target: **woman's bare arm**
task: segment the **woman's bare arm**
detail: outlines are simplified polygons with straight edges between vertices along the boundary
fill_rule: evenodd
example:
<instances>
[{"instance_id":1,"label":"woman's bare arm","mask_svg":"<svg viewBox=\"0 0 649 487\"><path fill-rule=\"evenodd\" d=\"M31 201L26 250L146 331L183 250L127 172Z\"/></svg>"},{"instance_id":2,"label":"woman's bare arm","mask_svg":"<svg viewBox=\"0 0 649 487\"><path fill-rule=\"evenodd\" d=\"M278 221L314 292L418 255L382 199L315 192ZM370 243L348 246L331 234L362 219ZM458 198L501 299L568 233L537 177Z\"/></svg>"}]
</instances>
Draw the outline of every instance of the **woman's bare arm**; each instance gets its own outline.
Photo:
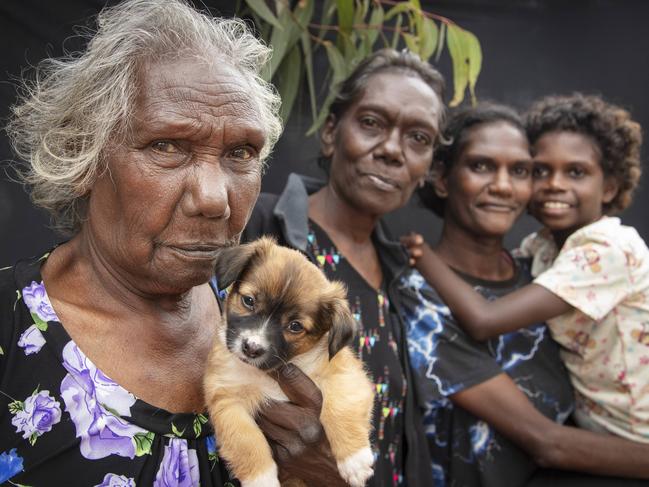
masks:
<instances>
[{"instance_id":1,"label":"woman's bare arm","mask_svg":"<svg viewBox=\"0 0 649 487\"><path fill-rule=\"evenodd\" d=\"M558 316L573 309L570 305L554 294L542 287L534 284L530 284L494 301L487 301L453 271L447 265L426 243L419 244L420 256L415 256L416 267L422 275L435 289L450 309L464 330L476 340L484 340ZM407 239L401 240L409 247Z\"/></svg>"},{"instance_id":2,"label":"woman's bare arm","mask_svg":"<svg viewBox=\"0 0 649 487\"><path fill-rule=\"evenodd\" d=\"M608 475L649 479L649 444L638 443L611 435L599 434L577 428L557 424L539 412L508 375L504 373L473 387L469 388L450 397L453 403L488 423L499 432L529 454L538 465L544 467L585 472L598 475Z\"/></svg>"}]
</instances>

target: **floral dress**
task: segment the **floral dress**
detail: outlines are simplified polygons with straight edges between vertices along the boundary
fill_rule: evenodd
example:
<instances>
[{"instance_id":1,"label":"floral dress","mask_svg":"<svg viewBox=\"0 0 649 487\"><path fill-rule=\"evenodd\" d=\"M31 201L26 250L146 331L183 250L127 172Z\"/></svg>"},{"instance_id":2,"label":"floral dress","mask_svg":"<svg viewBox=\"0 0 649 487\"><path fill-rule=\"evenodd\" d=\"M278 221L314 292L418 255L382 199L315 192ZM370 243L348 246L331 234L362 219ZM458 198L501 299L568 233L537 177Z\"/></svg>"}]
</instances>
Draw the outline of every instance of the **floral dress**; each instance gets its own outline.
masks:
<instances>
[{"instance_id":1,"label":"floral dress","mask_svg":"<svg viewBox=\"0 0 649 487\"><path fill-rule=\"evenodd\" d=\"M66 332L51 305L39 269L46 256L0 270L0 484L37 487L54 485L70 487L167 486L189 487L234 486L217 455L213 431L204 414L172 414L143 402L109 378L88 359Z\"/></svg>"}]
</instances>

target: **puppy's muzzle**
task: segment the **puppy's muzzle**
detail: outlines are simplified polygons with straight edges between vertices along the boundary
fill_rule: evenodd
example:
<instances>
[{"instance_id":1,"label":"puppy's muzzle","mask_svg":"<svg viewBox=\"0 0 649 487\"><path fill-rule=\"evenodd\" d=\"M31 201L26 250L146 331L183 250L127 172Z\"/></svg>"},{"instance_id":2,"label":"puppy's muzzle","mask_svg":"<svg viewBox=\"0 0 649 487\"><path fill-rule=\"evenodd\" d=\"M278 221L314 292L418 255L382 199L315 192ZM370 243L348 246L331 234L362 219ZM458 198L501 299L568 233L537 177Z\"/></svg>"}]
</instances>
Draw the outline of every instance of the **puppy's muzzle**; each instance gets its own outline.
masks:
<instances>
[{"instance_id":1,"label":"puppy's muzzle","mask_svg":"<svg viewBox=\"0 0 649 487\"><path fill-rule=\"evenodd\" d=\"M259 357L266 353L266 348L255 341L251 339L247 338L243 338L241 346L241 350L244 355L249 358L254 359Z\"/></svg>"}]
</instances>

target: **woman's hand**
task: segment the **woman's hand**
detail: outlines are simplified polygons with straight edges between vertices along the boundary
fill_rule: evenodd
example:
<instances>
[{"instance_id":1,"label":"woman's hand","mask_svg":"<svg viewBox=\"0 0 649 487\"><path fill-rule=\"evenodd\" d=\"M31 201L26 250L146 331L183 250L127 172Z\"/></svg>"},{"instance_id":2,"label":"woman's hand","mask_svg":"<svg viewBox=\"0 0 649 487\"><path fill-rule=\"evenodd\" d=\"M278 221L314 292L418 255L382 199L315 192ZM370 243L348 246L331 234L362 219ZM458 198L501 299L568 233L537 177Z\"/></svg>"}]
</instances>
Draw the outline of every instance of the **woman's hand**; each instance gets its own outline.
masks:
<instances>
[{"instance_id":1,"label":"woman's hand","mask_svg":"<svg viewBox=\"0 0 649 487\"><path fill-rule=\"evenodd\" d=\"M258 423L268 440L279 468L280 482L292 477L300 478L313 487L343 487L347 485L339 474L336 462L319 418L322 406L322 394L312 380L293 364L287 364L280 369L277 378L279 385L290 401L286 403L275 402L261 411Z\"/></svg>"},{"instance_id":2,"label":"woman's hand","mask_svg":"<svg viewBox=\"0 0 649 487\"><path fill-rule=\"evenodd\" d=\"M400 240L401 244L405 247L409 255L409 264L414 267L422 256L424 252L424 246L426 245L422 235L412 232L409 234L401 237Z\"/></svg>"}]
</instances>

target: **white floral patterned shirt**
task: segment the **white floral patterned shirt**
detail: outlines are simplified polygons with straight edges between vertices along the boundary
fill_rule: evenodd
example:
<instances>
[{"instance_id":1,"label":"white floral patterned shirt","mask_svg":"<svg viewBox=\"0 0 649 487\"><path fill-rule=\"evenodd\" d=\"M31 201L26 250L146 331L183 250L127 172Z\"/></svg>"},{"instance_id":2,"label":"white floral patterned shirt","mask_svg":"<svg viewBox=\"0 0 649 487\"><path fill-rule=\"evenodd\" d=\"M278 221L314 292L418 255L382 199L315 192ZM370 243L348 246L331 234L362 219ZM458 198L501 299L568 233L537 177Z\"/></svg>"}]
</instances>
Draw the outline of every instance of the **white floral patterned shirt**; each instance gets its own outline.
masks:
<instances>
[{"instance_id":1,"label":"white floral patterned shirt","mask_svg":"<svg viewBox=\"0 0 649 487\"><path fill-rule=\"evenodd\" d=\"M649 249L634 228L622 225L618 218L605 217L574 232L559 252L547 229L528 236L521 245L521 254L534 257L532 271L535 283L544 287L574 307L573 311L547 321L553 337L562 347L562 357L570 374L577 397L577 409L595 423L612 433L637 441L649 442Z\"/></svg>"}]
</instances>

